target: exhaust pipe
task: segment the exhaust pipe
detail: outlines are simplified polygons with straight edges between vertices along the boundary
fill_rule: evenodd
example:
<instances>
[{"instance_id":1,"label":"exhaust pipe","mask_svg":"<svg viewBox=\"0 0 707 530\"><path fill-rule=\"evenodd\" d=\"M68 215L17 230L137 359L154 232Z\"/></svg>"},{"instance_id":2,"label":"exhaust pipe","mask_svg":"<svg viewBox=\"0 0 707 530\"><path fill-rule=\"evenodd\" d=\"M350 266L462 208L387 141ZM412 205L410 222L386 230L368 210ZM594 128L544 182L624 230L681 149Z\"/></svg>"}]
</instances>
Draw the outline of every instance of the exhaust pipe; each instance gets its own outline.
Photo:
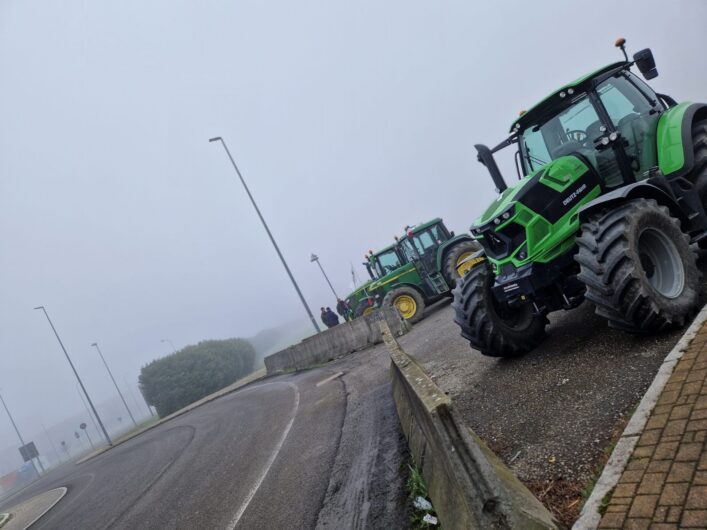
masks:
<instances>
[{"instance_id":1,"label":"exhaust pipe","mask_svg":"<svg viewBox=\"0 0 707 530\"><path fill-rule=\"evenodd\" d=\"M478 153L478 159L488 170L495 185L498 192L500 193L507 189L507 186L498 167L497 163L496 163L491 150L487 146L480 144L476 144L475 147Z\"/></svg>"}]
</instances>

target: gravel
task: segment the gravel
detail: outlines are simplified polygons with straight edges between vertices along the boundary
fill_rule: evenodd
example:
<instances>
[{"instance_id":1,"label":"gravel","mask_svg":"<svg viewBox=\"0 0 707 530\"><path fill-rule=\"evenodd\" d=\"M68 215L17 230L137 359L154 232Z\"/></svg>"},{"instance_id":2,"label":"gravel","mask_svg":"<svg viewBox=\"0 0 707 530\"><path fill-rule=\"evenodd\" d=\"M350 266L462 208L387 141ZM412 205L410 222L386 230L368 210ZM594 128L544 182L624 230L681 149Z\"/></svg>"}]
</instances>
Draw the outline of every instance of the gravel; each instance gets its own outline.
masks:
<instances>
[{"instance_id":1,"label":"gravel","mask_svg":"<svg viewBox=\"0 0 707 530\"><path fill-rule=\"evenodd\" d=\"M453 322L453 310L446 302L431 308L427 317L399 341L406 351L417 358L432 377L453 399L453 406L463 419L511 468L526 483L561 481L582 485L590 480L612 437L630 415L651 382L663 359L682 334L681 330L650 336L631 335L608 328L604 320L594 315L592 304L586 303L575 310L551 314L547 340L537 350L516 359L498 359L485 357L470 348Z\"/></svg>"}]
</instances>

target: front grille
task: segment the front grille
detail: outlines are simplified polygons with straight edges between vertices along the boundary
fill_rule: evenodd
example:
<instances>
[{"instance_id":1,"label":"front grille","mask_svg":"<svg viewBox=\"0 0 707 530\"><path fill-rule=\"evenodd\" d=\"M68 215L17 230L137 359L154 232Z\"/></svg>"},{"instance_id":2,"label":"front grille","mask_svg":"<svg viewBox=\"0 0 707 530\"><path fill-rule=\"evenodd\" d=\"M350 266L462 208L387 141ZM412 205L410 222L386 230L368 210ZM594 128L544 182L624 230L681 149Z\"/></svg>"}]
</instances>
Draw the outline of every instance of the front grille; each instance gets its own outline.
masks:
<instances>
[{"instance_id":1,"label":"front grille","mask_svg":"<svg viewBox=\"0 0 707 530\"><path fill-rule=\"evenodd\" d=\"M499 234L489 230L488 232L484 233L484 245L488 254L494 257L498 258L502 257L508 253L508 243L505 237L504 237Z\"/></svg>"},{"instance_id":2,"label":"front grille","mask_svg":"<svg viewBox=\"0 0 707 530\"><path fill-rule=\"evenodd\" d=\"M514 222L512 222L495 232L490 226L483 233L482 243L488 255L495 259L503 259L507 257L521 245L526 239L525 227Z\"/></svg>"}]
</instances>

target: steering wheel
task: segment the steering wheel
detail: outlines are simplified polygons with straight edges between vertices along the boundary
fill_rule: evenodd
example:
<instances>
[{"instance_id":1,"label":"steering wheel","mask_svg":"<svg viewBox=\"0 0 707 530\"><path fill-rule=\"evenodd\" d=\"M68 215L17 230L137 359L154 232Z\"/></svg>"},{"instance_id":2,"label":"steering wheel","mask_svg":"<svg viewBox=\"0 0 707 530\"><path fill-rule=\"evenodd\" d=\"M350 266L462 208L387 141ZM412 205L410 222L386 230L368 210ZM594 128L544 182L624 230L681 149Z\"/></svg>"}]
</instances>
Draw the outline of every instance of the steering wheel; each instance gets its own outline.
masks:
<instances>
[{"instance_id":1,"label":"steering wheel","mask_svg":"<svg viewBox=\"0 0 707 530\"><path fill-rule=\"evenodd\" d=\"M569 130L565 132L567 138L571 141L575 141L583 143L587 140L588 136L586 132L581 130Z\"/></svg>"}]
</instances>

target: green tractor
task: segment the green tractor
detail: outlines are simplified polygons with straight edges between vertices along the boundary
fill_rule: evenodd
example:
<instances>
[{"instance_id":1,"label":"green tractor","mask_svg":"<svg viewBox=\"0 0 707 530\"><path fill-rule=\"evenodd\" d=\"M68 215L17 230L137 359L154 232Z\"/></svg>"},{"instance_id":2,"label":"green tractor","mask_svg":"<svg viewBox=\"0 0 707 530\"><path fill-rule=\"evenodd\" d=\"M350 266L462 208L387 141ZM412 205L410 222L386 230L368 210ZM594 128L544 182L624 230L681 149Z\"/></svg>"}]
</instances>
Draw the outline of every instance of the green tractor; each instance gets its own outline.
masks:
<instances>
[{"instance_id":1,"label":"green tractor","mask_svg":"<svg viewBox=\"0 0 707 530\"><path fill-rule=\"evenodd\" d=\"M457 280L472 263L468 258L480 249L479 244L467 235L456 236L448 230L441 219L437 218L418 226L406 228L406 234L391 245L375 253L369 252L364 263L372 279L345 299L354 312L354 317L370 314L374 309L383 305L396 306L403 318L413 323L421 319L427 304L449 295Z\"/></svg>"},{"instance_id":2,"label":"green tractor","mask_svg":"<svg viewBox=\"0 0 707 530\"><path fill-rule=\"evenodd\" d=\"M685 325L697 308L701 283L693 243L707 248L707 104L678 103L669 96L657 93L631 71L634 64L647 81L658 75L651 50L641 50L629 61L623 38L616 42L626 60L606 66L561 88L520 116L513 124L508 138L492 149L476 144L479 161L487 168L500 195L471 227L472 235L481 243L486 260L470 270L454 291L455 322L461 327L461 335L485 355L503 357L518 355L537 347L544 338L548 312L577 307L586 298L595 304L597 314L607 319L610 326L631 332L647 332ZM515 159L519 182L507 187L492 154L511 145L516 150Z\"/></svg>"}]
</instances>

